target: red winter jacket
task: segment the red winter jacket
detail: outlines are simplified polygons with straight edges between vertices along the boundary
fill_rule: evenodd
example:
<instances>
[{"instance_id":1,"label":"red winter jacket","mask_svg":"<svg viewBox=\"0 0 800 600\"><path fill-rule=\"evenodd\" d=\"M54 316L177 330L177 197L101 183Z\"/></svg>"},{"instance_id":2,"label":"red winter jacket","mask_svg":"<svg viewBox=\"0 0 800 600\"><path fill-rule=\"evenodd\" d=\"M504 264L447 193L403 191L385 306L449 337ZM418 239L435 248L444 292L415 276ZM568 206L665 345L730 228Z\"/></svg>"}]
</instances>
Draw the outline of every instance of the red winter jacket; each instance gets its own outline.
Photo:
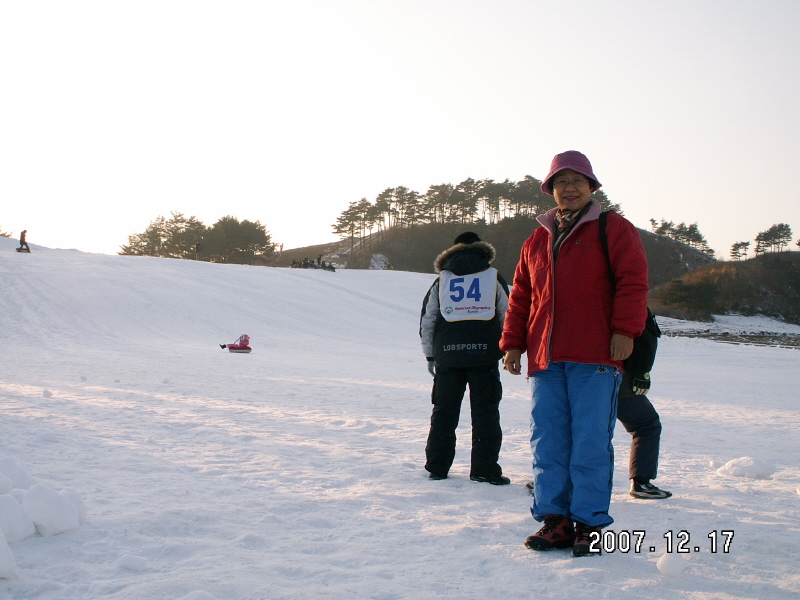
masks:
<instances>
[{"instance_id":1,"label":"red winter jacket","mask_svg":"<svg viewBox=\"0 0 800 600\"><path fill-rule=\"evenodd\" d=\"M591 200L591 206L562 242L555 265L552 250L556 208L537 218L541 225L523 245L510 296L500 347L504 351L517 348L528 353L528 375L547 368L552 361L604 364L622 368L622 362L610 360L610 342L612 334L617 333L633 338L642 334L647 314L648 271L645 253L638 231L630 222L616 213L610 213L607 222L607 235L611 262L616 282L616 296L612 291L608 267L600 240L598 219L602 209L596 201Z\"/></svg>"}]
</instances>

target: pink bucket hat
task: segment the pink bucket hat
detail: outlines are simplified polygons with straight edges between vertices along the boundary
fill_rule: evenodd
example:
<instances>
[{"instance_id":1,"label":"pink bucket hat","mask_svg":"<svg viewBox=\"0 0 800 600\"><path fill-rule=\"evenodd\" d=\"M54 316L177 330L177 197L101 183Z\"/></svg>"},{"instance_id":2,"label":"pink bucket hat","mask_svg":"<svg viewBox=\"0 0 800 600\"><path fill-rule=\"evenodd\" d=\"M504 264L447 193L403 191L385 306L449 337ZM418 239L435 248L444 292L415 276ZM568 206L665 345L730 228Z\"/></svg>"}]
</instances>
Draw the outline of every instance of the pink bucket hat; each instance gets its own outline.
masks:
<instances>
[{"instance_id":1,"label":"pink bucket hat","mask_svg":"<svg viewBox=\"0 0 800 600\"><path fill-rule=\"evenodd\" d=\"M592 183L593 191L599 189L602 185L594 175L590 161L585 155L577 151L566 151L555 156L552 161L549 173L543 181L540 187L543 192L553 196L552 184L551 180L560 170L569 169L578 172L590 179Z\"/></svg>"}]
</instances>

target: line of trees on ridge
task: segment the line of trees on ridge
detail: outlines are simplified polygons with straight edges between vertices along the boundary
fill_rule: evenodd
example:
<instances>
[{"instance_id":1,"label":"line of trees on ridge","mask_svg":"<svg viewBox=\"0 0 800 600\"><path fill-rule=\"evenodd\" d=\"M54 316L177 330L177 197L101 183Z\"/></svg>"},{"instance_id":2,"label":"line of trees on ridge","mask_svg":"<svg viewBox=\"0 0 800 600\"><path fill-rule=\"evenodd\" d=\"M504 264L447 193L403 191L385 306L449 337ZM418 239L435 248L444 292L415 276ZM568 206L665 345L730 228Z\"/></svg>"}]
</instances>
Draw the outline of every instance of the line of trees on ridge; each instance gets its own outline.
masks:
<instances>
[{"instance_id":1,"label":"line of trees on ridge","mask_svg":"<svg viewBox=\"0 0 800 600\"><path fill-rule=\"evenodd\" d=\"M365 198L350 203L332 226L334 233L351 242L351 247L377 233L396 227L409 227L430 223L477 223L492 224L507 218L534 217L554 207L554 199L540 190L541 181L531 176L526 176L522 181L514 182L508 179L498 183L492 179L478 180L470 178L456 185L448 183L430 186L426 193L422 194L403 186L387 188L372 201ZM713 258L715 253L699 229L698 224L675 223L671 221L650 219L652 233L670 238L699 250ZM791 242L792 232L789 225L780 223L756 235L755 254L781 250ZM619 204L612 203L601 189L591 194L605 210L611 210L623 214ZM736 242L731 248L730 257L738 261L746 256L750 242Z\"/></svg>"},{"instance_id":2,"label":"line of trees on ridge","mask_svg":"<svg viewBox=\"0 0 800 600\"><path fill-rule=\"evenodd\" d=\"M492 179L476 180L471 177L456 185L449 183L430 186L425 195L405 187L387 188L372 202L365 198L351 203L340 215L333 227L333 231L343 239L362 240L375 232L379 233L393 227L409 227L430 223L495 223L507 218L532 217L547 211L554 206L553 197L542 192L540 188L541 180L526 175L522 181L514 182L508 179L498 183ZM603 191L599 190L591 195L607 210L621 211L619 205L611 203Z\"/></svg>"},{"instance_id":3,"label":"line of trees on ridge","mask_svg":"<svg viewBox=\"0 0 800 600\"><path fill-rule=\"evenodd\" d=\"M715 253L699 230L697 222L687 226L683 221L677 225L670 221L661 220L659 223L654 219L650 219L652 232L656 234L665 236L695 248L714 258Z\"/></svg>"},{"instance_id":4,"label":"line of trees on ridge","mask_svg":"<svg viewBox=\"0 0 800 600\"><path fill-rule=\"evenodd\" d=\"M470 178L456 185L444 184L430 186L424 195L404 187L388 188L379 194L373 203L365 198L352 203L341 213L333 227L333 232L354 244L356 240L363 241L375 232L380 232L392 227L410 227L426 223L495 223L507 218L524 217L532 218L556 206L553 197L540 191L541 181L531 176L526 176L522 181L514 182L507 179L499 183L491 179L477 180ZM714 253L695 223L690 225L683 223L678 225L663 220L659 223L651 219L654 233L666 236L698 249L712 257ZM591 197L598 201L604 210L611 210L623 214L619 204L612 203L602 190L596 190Z\"/></svg>"}]
</instances>

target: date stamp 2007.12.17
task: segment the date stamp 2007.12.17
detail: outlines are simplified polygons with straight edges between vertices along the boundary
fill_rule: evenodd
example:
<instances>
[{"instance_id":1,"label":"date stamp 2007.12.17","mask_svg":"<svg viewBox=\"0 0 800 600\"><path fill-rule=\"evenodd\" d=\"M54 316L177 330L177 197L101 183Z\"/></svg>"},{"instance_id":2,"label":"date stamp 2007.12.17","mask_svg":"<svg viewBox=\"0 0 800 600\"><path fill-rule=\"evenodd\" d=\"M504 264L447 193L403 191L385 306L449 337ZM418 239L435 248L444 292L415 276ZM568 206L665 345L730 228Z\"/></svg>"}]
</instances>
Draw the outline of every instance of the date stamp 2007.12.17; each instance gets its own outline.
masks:
<instances>
[{"instance_id":1,"label":"date stamp 2007.12.17","mask_svg":"<svg viewBox=\"0 0 800 600\"><path fill-rule=\"evenodd\" d=\"M615 552L626 553L656 552L656 546L647 544L647 532L643 530L623 530L617 531L608 529L601 532L592 532L589 553L611 553ZM713 530L707 533L701 543L692 544L692 535L687 530L681 530L676 533L672 530L667 530L662 536L666 541L665 553L686 553L706 551L713 553L729 553L734 535L734 530Z\"/></svg>"}]
</instances>

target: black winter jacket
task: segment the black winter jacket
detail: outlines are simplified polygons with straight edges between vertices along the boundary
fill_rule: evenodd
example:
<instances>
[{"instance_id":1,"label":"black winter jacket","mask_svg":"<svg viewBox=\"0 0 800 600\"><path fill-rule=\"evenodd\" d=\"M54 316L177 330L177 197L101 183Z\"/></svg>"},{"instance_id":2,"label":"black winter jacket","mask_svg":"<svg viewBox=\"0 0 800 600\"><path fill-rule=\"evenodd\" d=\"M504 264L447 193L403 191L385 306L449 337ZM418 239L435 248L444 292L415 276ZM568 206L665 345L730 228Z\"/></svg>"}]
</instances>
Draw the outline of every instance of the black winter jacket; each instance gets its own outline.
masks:
<instances>
[{"instance_id":1,"label":"black winter jacket","mask_svg":"<svg viewBox=\"0 0 800 600\"><path fill-rule=\"evenodd\" d=\"M420 334L423 352L427 358L434 358L437 364L450 367L466 367L490 364L500 359L503 353L498 348L508 301L508 286L500 274L496 274L495 311L493 318L486 320L470 320L448 321L442 314L440 303L440 287L445 275L467 276L487 271L496 256L495 248L487 242L480 241L472 244L457 244L442 252L433 263L440 276L428 291L423 302L420 323Z\"/></svg>"}]
</instances>

